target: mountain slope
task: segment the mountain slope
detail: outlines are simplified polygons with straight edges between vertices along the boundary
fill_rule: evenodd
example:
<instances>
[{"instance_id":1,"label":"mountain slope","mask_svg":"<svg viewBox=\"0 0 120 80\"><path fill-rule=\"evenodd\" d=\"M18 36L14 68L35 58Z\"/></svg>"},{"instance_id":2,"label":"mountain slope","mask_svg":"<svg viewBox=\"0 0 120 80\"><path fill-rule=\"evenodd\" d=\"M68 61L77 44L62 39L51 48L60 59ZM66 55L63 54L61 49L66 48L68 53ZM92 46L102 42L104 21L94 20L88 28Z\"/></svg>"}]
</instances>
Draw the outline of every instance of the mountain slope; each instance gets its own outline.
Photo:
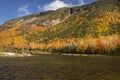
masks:
<instances>
[{"instance_id":1,"label":"mountain slope","mask_svg":"<svg viewBox=\"0 0 120 80\"><path fill-rule=\"evenodd\" d=\"M60 9L56 10L58 11L51 11L53 10L39 13L26 16L25 16L18 18L8 21L1 26L4 26L4 28L9 26L10 27L15 26L13 25L18 25L18 24L26 26L31 26L32 24L36 24L36 25L48 27L54 25L55 25L61 22L62 20L63 22L63 18L67 16L68 16L69 12L69 9L67 8L62 8Z\"/></svg>"},{"instance_id":2,"label":"mountain slope","mask_svg":"<svg viewBox=\"0 0 120 80\"><path fill-rule=\"evenodd\" d=\"M73 7L67 8L62 8L55 11L48 11L30 15L15 19L9 21L2 25L1 29L0 27L1 32L0 39L0 44L1 50L10 51L16 51L32 49L36 49L40 50L64 52L83 53L95 53L99 51L101 53L108 53L108 54L113 50L113 46L115 51L119 52L119 48L120 40L119 35L120 37L120 1L118 0L97 0L97 1L91 4L85 4L87 5ZM95 44L90 44L92 42ZM79 42L83 41L82 42L82 43Z\"/></svg>"},{"instance_id":3,"label":"mountain slope","mask_svg":"<svg viewBox=\"0 0 120 80\"><path fill-rule=\"evenodd\" d=\"M81 37L85 37L86 35L90 35L94 37L98 37L100 35L104 35L104 36L106 35L113 34L117 32L118 32L119 35L120 33L119 33L120 31L119 26L118 26L120 22L120 10L119 6L116 2L115 0L99 0L99 1L92 4L83 6L79 8L78 6L78 10L82 10L81 11L73 14L64 22L58 25L59 29L58 27L57 30L55 30L53 34L56 34L52 36L61 37L63 37L62 35L64 35L64 37ZM82 8L84 9L81 9Z\"/></svg>"}]
</instances>

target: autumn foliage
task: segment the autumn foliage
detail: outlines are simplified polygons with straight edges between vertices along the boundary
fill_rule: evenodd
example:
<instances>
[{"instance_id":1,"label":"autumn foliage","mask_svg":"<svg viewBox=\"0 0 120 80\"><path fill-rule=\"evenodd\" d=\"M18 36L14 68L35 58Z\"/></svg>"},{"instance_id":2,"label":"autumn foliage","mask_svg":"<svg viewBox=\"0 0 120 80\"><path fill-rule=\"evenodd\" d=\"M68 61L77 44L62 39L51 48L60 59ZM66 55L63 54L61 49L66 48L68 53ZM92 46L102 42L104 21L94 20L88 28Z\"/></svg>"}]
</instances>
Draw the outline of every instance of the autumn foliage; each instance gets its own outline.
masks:
<instances>
[{"instance_id":1,"label":"autumn foliage","mask_svg":"<svg viewBox=\"0 0 120 80\"><path fill-rule=\"evenodd\" d=\"M45 31L45 27L39 26L38 26L34 24L35 25L30 26L30 31L34 31L32 32L39 31L43 31L41 32Z\"/></svg>"},{"instance_id":2,"label":"autumn foliage","mask_svg":"<svg viewBox=\"0 0 120 80\"><path fill-rule=\"evenodd\" d=\"M26 46L27 47L31 50L31 49L33 50L37 50L48 51L54 53L52 52L67 53L82 54L100 54L113 55L120 52L120 38L116 35L111 35L113 36L109 36L103 37L105 36L101 36L98 38L87 37L85 38L71 38L71 39L69 38L65 39L57 38L48 42L49 43L37 43L33 42ZM17 37L17 38L22 41L17 43L17 42L15 43L19 45L17 46L13 46L16 48L22 49L23 46L20 46L23 44L20 44L25 42L25 41L21 39L19 38L21 37Z\"/></svg>"},{"instance_id":3,"label":"autumn foliage","mask_svg":"<svg viewBox=\"0 0 120 80\"><path fill-rule=\"evenodd\" d=\"M106 55L120 54L120 6L116 4L116 0L97 0L99 1L92 4L91 4L79 7L79 6L68 8L59 9L55 11L45 12L39 14L31 15L12 20L7 22L6 25L2 25L6 28L0 28L0 50L3 51L7 48L12 48L17 51L17 50L22 51L23 50L36 51L46 51L54 53L62 53L91 54L108 54ZM58 24L55 24L56 20ZM22 25L17 25L18 23Z\"/></svg>"}]
</instances>

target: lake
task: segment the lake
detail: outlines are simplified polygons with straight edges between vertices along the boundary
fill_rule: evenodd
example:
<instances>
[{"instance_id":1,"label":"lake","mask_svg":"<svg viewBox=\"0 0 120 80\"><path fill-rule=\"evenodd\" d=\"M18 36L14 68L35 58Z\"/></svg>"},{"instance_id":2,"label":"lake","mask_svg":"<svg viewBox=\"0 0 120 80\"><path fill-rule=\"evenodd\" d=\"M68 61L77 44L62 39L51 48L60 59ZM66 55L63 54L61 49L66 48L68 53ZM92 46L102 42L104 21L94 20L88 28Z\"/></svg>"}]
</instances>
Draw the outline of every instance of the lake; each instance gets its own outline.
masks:
<instances>
[{"instance_id":1,"label":"lake","mask_svg":"<svg viewBox=\"0 0 120 80\"><path fill-rule=\"evenodd\" d=\"M75 56L57 55L50 55L46 54L48 55L41 55L25 57L0 57L0 80L120 80L120 57L118 56Z\"/></svg>"}]
</instances>

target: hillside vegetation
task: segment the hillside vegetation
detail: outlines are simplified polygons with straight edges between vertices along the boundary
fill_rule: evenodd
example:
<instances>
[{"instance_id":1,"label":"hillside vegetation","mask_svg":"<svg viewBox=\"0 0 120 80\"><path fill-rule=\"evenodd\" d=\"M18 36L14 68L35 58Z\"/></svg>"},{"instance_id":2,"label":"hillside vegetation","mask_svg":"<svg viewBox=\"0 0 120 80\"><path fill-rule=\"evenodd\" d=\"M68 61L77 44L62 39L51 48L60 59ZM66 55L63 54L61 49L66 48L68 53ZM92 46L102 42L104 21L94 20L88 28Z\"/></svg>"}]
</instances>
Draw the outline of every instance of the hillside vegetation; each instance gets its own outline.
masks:
<instances>
[{"instance_id":1,"label":"hillside vegetation","mask_svg":"<svg viewBox=\"0 0 120 80\"><path fill-rule=\"evenodd\" d=\"M9 21L2 25L0 29L0 50L3 51L9 51L14 52L23 53L23 51L27 53L30 53L42 51L49 51L53 53L55 52L66 53L71 53L98 54L103 54L112 55L116 54L119 55L120 53L120 1L118 0L97 0L97 1L91 4L85 4L87 5L73 7L67 8L62 8L55 11L48 11L30 15L15 19Z\"/></svg>"}]
</instances>

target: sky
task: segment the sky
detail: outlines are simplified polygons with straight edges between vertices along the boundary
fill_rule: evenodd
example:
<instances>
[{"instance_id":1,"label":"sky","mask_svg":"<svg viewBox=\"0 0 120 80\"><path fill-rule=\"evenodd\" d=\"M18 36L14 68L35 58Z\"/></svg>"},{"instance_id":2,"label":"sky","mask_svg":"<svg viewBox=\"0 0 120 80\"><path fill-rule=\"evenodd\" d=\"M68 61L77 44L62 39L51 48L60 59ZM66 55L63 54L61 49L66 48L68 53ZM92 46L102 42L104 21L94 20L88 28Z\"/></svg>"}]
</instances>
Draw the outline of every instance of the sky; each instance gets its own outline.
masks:
<instances>
[{"instance_id":1,"label":"sky","mask_svg":"<svg viewBox=\"0 0 120 80\"><path fill-rule=\"evenodd\" d=\"M85 4L91 3L97 0L0 0L0 25L9 20L12 19L23 16L36 13L50 10L54 10L58 9L62 7L68 7L77 6L81 6Z\"/></svg>"}]
</instances>

